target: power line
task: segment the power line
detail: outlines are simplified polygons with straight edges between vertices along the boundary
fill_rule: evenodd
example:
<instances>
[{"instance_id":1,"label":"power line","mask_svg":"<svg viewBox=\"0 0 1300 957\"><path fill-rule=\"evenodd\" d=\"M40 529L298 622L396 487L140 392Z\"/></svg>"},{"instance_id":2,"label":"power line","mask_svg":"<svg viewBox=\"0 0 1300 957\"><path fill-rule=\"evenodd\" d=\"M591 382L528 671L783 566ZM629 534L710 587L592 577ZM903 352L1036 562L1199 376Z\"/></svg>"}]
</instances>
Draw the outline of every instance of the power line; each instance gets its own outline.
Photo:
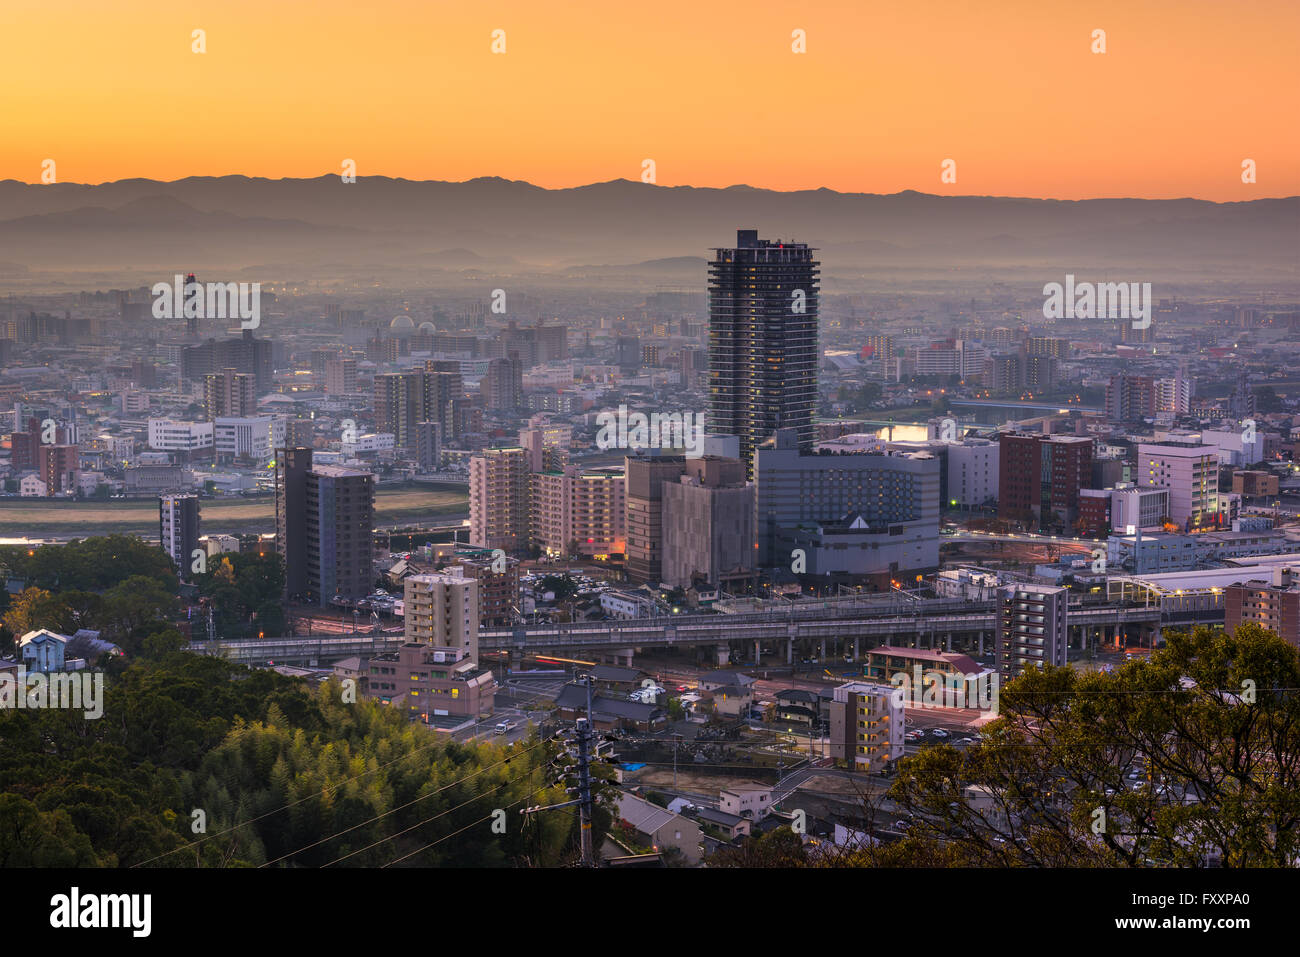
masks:
<instances>
[{"instance_id":1,"label":"power line","mask_svg":"<svg viewBox=\"0 0 1300 957\"><path fill-rule=\"evenodd\" d=\"M215 833L207 835L200 839L131 866L140 867L176 853L192 849L209 840L222 836L313 799L322 797L346 785L383 770L431 748L445 746L448 742L438 737L426 744L420 746L384 764L323 788L320 792L311 794ZM495 765L485 767L461 780L450 783L447 787L463 782L473 775L508 762L509 757Z\"/></svg>"},{"instance_id":2,"label":"power line","mask_svg":"<svg viewBox=\"0 0 1300 957\"><path fill-rule=\"evenodd\" d=\"M466 782L476 776L524 755L547 743L547 739L542 739L525 749L511 754L509 758L490 766L485 766L467 776L414 799L403 805L391 809L336 833L330 835L273 860L264 863L259 867L266 867L296 855L356 829L372 823L429 798L437 795L450 788Z\"/></svg>"},{"instance_id":3,"label":"power line","mask_svg":"<svg viewBox=\"0 0 1300 957\"><path fill-rule=\"evenodd\" d=\"M356 855L377 846L453 812L487 796L507 785L515 783L535 773L540 768L533 768L525 775L515 779L503 781L494 787L459 804L436 814L409 827L355 851L349 853L322 866L327 867ZM473 823L480 823L493 817L495 814L490 814L485 818Z\"/></svg>"},{"instance_id":4,"label":"power line","mask_svg":"<svg viewBox=\"0 0 1300 957\"><path fill-rule=\"evenodd\" d=\"M592 721L593 677L588 673L579 678L586 690L586 717L577 719L575 723L578 749L578 784L576 788L565 790L578 792L577 800L551 806L525 809L525 814L570 807L576 804L580 811L581 862L584 868L596 867L592 829L593 807L590 746L593 742L594 736L591 725Z\"/></svg>"},{"instance_id":5,"label":"power line","mask_svg":"<svg viewBox=\"0 0 1300 957\"><path fill-rule=\"evenodd\" d=\"M494 812L415 850L383 865L382 868L386 868L416 855L450 838L458 835L477 825L489 820L495 815L495 809ZM512 807L522 802L527 798L539 793L545 788L543 787L529 793L507 805L506 809Z\"/></svg>"}]
</instances>

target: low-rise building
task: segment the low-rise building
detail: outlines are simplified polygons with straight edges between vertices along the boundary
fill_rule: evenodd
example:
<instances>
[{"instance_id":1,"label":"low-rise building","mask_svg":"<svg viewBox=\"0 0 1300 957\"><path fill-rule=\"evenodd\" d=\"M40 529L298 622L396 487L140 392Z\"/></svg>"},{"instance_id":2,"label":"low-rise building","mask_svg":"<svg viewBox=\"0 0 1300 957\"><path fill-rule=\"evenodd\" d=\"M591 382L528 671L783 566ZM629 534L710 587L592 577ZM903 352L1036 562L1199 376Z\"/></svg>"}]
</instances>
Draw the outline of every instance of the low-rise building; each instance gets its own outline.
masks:
<instances>
[{"instance_id":1,"label":"low-rise building","mask_svg":"<svg viewBox=\"0 0 1300 957\"><path fill-rule=\"evenodd\" d=\"M771 811L773 789L769 787L747 786L724 789L719 792L719 807L724 812L754 821L763 820Z\"/></svg>"},{"instance_id":2,"label":"low-rise building","mask_svg":"<svg viewBox=\"0 0 1300 957\"><path fill-rule=\"evenodd\" d=\"M751 832L751 822L743 817L720 810L704 806L695 809L694 814L701 822L718 830L730 840L734 840L739 837L749 836Z\"/></svg>"},{"instance_id":3,"label":"low-rise building","mask_svg":"<svg viewBox=\"0 0 1300 957\"><path fill-rule=\"evenodd\" d=\"M634 840L647 845L657 852L667 848L673 848L680 852L689 864L698 864L702 858L700 847L701 832L699 826L693 821L632 794L620 791L617 800L618 823L630 832Z\"/></svg>"},{"instance_id":4,"label":"low-rise building","mask_svg":"<svg viewBox=\"0 0 1300 957\"><path fill-rule=\"evenodd\" d=\"M713 712L720 716L739 718L747 717L753 704L753 693L751 688L732 685L714 688L704 693L703 698L704 702L711 702Z\"/></svg>"},{"instance_id":5,"label":"low-rise building","mask_svg":"<svg viewBox=\"0 0 1300 957\"><path fill-rule=\"evenodd\" d=\"M869 773L879 773L888 769L904 754L904 708L899 696L891 686L860 682L850 682L834 689L830 713L830 755L836 766Z\"/></svg>"},{"instance_id":6,"label":"low-rise building","mask_svg":"<svg viewBox=\"0 0 1300 957\"><path fill-rule=\"evenodd\" d=\"M627 620L653 616L655 609L654 599L649 595L641 592L612 590L601 593L600 603L602 611L611 618Z\"/></svg>"},{"instance_id":7,"label":"low-rise building","mask_svg":"<svg viewBox=\"0 0 1300 957\"><path fill-rule=\"evenodd\" d=\"M1277 634L1295 647L1300 648L1300 575L1290 567L1273 568L1271 579L1252 579L1231 584L1225 588L1225 630L1230 634L1243 623L1255 623Z\"/></svg>"},{"instance_id":8,"label":"low-rise building","mask_svg":"<svg viewBox=\"0 0 1300 957\"><path fill-rule=\"evenodd\" d=\"M493 700L497 685L490 670L479 668L463 649L435 647L425 642L407 641L395 652L371 657L367 667L367 696L402 709L412 717L439 728L449 729L490 716L493 710Z\"/></svg>"},{"instance_id":9,"label":"low-rise building","mask_svg":"<svg viewBox=\"0 0 1300 957\"><path fill-rule=\"evenodd\" d=\"M639 731L652 731L665 725L667 717L665 708L659 705L640 702L614 696L592 694L592 726L600 730L621 729ZM565 722L587 717L587 689L582 685L570 683L565 685L556 697L557 717Z\"/></svg>"}]
</instances>

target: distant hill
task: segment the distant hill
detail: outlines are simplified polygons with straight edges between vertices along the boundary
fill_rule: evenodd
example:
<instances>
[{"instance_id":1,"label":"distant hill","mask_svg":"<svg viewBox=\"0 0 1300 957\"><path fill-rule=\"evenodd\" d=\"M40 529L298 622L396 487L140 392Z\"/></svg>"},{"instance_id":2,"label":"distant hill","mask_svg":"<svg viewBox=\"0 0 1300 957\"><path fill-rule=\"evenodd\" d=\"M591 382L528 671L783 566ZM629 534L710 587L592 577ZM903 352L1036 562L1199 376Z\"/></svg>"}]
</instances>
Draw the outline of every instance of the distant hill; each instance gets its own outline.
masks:
<instances>
[{"instance_id":1,"label":"distant hill","mask_svg":"<svg viewBox=\"0 0 1300 957\"><path fill-rule=\"evenodd\" d=\"M459 183L366 177L345 185L338 176L277 180L229 176L191 178L170 182L137 179L94 185L32 185L0 180L0 260L7 270L172 269L182 261L235 270L264 262L312 275L328 264L345 263L360 270L478 271L627 274L668 279L704 275L703 260L714 246L731 244L737 228L757 228L763 236L811 243L828 271L843 274L900 269L941 273L952 268L1112 271L1136 279L1165 273L1295 278L1300 257L1300 197L1233 203L1123 199L1065 201L996 197L945 197L909 191L887 195L816 190L780 192L743 186L725 188L663 187L622 180L554 190L492 177Z\"/></svg>"}]
</instances>

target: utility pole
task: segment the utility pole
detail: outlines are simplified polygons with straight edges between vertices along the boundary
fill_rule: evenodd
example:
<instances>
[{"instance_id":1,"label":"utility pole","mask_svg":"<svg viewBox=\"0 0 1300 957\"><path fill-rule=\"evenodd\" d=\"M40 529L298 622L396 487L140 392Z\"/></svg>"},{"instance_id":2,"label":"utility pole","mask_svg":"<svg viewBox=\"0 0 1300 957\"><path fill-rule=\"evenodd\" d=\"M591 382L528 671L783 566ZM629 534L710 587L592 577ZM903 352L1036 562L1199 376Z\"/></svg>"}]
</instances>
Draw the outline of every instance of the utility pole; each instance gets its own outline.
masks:
<instances>
[{"instance_id":1,"label":"utility pole","mask_svg":"<svg viewBox=\"0 0 1300 957\"><path fill-rule=\"evenodd\" d=\"M593 803L590 768L591 758L591 745L594 739L592 723L593 680L591 674L579 676L585 685L587 694L587 716L576 720L576 741L578 748L578 763L576 767L565 767L566 773L576 770L578 774L578 784L576 788L565 788L568 793L578 792L577 799L553 805L525 808L522 813L526 815L542 811L578 806L580 814L581 864L585 869L597 867L593 846L592 821Z\"/></svg>"},{"instance_id":2,"label":"utility pole","mask_svg":"<svg viewBox=\"0 0 1300 957\"><path fill-rule=\"evenodd\" d=\"M579 759L579 797L582 867L594 867L595 863L592 844L592 804L590 766L590 746L592 739L592 703L593 697L592 678L590 674L582 676L587 692L587 718L577 720Z\"/></svg>"}]
</instances>

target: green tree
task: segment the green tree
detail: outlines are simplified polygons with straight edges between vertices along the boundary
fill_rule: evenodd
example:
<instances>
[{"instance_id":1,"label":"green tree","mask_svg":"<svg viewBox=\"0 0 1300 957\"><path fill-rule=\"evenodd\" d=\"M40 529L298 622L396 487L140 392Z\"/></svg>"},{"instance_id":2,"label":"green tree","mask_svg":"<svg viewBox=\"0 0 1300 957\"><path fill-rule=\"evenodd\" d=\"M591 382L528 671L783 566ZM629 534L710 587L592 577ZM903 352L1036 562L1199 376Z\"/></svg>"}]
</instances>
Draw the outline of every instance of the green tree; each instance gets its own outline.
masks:
<instances>
[{"instance_id":1,"label":"green tree","mask_svg":"<svg viewBox=\"0 0 1300 957\"><path fill-rule=\"evenodd\" d=\"M801 836L788 827L778 827L761 835L745 837L738 848L721 848L710 860L710 865L715 867L766 868L783 868L805 866L808 862Z\"/></svg>"},{"instance_id":2,"label":"green tree","mask_svg":"<svg viewBox=\"0 0 1300 957\"><path fill-rule=\"evenodd\" d=\"M1292 866L1300 849L1300 699L1292 689L1300 686L1300 652L1272 633L1247 623L1229 634L1204 628L1166 634L1166 647L1113 673L1080 672L1068 667L1028 672L1000 690L1001 717L987 727L979 744L963 752L948 746L931 747L900 762L890 796L915 815L915 845L931 852L939 841L961 865L1140 866L1152 861L1199 867L1213 856L1227 866ZM1139 780L1131 781L1129 769L1139 769Z\"/></svg>"}]
</instances>

